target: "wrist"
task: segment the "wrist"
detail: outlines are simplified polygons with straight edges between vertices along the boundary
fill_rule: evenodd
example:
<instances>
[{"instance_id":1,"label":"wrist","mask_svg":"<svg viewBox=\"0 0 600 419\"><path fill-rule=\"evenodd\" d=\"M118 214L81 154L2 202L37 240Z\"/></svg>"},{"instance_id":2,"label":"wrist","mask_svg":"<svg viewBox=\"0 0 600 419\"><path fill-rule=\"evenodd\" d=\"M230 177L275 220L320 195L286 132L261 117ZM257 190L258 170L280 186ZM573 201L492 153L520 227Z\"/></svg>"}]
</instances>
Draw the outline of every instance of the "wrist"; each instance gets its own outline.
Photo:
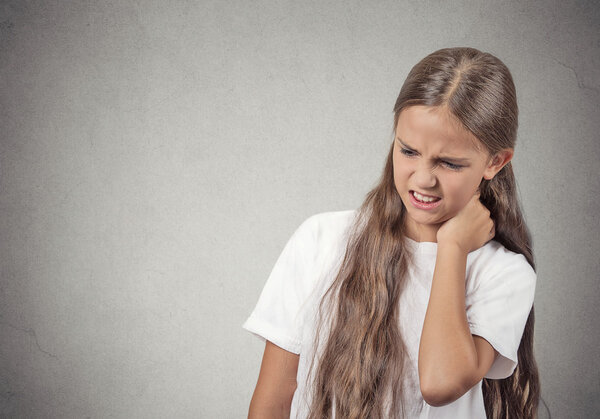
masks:
<instances>
[{"instance_id":1,"label":"wrist","mask_svg":"<svg viewBox=\"0 0 600 419\"><path fill-rule=\"evenodd\" d=\"M469 251L461 246L458 242L451 240L445 240L443 241L438 241L437 250L438 254L441 253L448 253L454 256L464 256L466 257Z\"/></svg>"}]
</instances>

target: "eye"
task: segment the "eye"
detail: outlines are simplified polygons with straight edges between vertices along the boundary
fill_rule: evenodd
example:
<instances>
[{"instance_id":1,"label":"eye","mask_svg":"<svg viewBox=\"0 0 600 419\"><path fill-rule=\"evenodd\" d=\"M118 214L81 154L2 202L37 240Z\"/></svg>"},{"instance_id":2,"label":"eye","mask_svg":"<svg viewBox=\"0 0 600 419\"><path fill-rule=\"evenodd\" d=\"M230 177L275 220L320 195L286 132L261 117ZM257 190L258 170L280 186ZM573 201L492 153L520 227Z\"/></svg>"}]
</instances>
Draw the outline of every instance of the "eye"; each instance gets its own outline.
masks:
<instances>
[{"instance_id":1,"label":"eye","mask_svg":"<svg viewBox=\"0 0 600 419\"><path fill-rule=\"evenodd\" d=\"M457 165L446 161L442 161L442 165L443 164L447 167L452 170L458 171L462 169L463 167L464 166Z\"/></svg>"},{"instance_id":2,"label":"eye","mask_svg":"<svg viewBox=\"0 0 600 419\"><path fill-rule=\"evenodd\" d=\"M400 152L405 155L408 156L414 156L416 153L413 151L402 147L401 149L400 147Z\"/></svg>"},{"instance_id":3,"label":"eye","mask_svg":"<svg viewBox=\"0 0 600 419\"><path fill-rule=\"evenodd\" d=\"M445 166L451 170L456 171L460 171L464 166L459 165L446 161L441 161L440 163ZM404 155L408 157L413 157L417 155L418 153L412 150L404 148L405 147L400 147L400 152Z\"/></svg>"}]
</instances>

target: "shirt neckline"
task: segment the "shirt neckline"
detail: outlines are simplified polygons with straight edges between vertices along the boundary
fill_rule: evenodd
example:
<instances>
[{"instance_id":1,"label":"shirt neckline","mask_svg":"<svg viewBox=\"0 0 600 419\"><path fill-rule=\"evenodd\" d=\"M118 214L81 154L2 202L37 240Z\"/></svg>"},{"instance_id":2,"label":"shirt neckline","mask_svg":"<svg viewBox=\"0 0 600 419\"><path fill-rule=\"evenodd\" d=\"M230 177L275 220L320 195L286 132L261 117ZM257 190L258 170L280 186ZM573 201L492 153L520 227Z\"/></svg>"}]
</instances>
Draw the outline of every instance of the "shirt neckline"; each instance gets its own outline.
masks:
<instances>
[{"instance_id":1,"label":"shirt neckline","mask_svg":"<svg viewBox=\"0 0 600 419\"><path fill-rule=\"evenodd\" d=\"M418 253L425 254L437 254L437 242L418 242L412 239L405 235L406 242Z\"/></svg>"},{"instance_id":2,"label":"shirt neckline","mask_svg":"<svg viewBox=\"0 0 600 419\"><path fill-rule=\"evenodd\" d=\"M437 255L437 247L438 247L436 242L418 242L412 239L407 236L405 236L406 243L413 249L414 253L420 254L433 255ZM491 240L483 246L468 253L467 257L472 257L471 255L481 252L484 247L492 245L493 240Z\"/></svg>"}]
</instances>

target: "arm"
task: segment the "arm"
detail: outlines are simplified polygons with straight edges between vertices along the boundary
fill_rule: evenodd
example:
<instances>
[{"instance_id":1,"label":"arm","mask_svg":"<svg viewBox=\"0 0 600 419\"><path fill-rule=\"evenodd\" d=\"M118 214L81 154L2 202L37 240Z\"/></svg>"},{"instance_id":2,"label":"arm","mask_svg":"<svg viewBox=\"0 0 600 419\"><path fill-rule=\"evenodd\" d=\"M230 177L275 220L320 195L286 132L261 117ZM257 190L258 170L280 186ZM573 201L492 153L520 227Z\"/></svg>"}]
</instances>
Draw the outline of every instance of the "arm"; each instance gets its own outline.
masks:
<instances>
[{"instance_id":1,"label":"arm","mask_svg":"<svg viewBox=\"0 0 600 419\"><path fill-rule=\"evenodd\" d=\"M266 343L258 380L249 408L248 419L272 419L289 418L292 399L296 388L296 378L299 359L299 355L287 351L267 340Z\"/></svg>"},{"instance_id":2,"label":"arm","mask_svg":"<svg viewBox=\"0 0 600 419\"><path fill-rule=\"evenodd\" d=\"M432 406L441 406L455 401L482 379L491 366L497 353L485 339L471 335L466 315L465 300L465 274L467 253L452 244L439 243L436 263L430 297L420 343L418 364L421 391L425 400Z\"/></svg>"},{"instance_id":3,"label":"arm","mask_svg":"<svg viewBox=\"0 0 600 419\"><path fill-rule=\"evenodd\" d=\"M469 252L482 246L494 236L493 222L489 216L489 211L481 204L477 193L458 214L444 223L437 232L437 256L430 296L423 327L419 348L418 367L421 391L424 399L432 406L441 406L455 401L481 380L491 366L498 352L483 338L471 335L466 315L465 298L465 276L467 256Z\"/></svg>"}]
</instances>

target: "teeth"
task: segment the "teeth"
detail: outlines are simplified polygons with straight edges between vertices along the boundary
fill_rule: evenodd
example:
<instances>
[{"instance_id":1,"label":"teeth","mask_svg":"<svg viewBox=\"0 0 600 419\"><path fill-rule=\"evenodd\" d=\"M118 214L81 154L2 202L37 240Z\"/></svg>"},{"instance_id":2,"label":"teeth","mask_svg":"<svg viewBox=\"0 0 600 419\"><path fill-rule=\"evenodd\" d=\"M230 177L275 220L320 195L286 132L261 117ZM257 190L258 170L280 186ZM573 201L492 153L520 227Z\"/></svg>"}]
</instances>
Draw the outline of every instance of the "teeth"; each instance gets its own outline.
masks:
<instances>
[{"instance_id":1,"label":"teeth","mask_svg":"<svg viewBox=\"0 0 600 419\"><path fill-rule=\"evenodd\" d=\"M420 194L415 191L413 191L414 196L419 200L425 202L432 202L438 200L438 198L434 198L426 197Z\"/></svg>"}]
</instances>

